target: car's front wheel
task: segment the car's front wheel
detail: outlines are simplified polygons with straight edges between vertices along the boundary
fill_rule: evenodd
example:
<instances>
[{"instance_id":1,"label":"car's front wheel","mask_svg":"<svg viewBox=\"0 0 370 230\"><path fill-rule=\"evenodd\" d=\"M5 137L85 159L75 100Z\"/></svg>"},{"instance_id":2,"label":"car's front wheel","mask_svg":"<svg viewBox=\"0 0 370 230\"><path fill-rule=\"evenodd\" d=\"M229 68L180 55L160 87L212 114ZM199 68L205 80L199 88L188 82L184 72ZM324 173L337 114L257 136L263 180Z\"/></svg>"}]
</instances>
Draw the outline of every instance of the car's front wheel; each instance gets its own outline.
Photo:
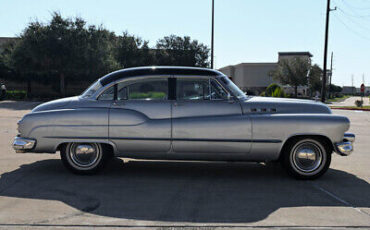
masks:
<instances>
[{"instance_id":1,"label":"car's front wheel","mask_svg":"<svg viewBox=\"0 0 370 230\"><path fill-rule=\"evenodd\" d=\"M69 143L62 146L60 152L62 161L65 167L72 171L73 173L82 174L90 174L98 172L104 165L105 161L105 158L101 144L97 143Z\"/></svg>"},{"instance_id":2,"label":"car's front wheel","mask_svg":"<svg viewBox=\"0 0 370 230\"><path fill-rule=\"evenodd\" d=\"M283 154L282 162L284 167L288 173L296 178L301 179L315 179L323 175L328 169L330 165L331 159L331 153L329 150L328 146L325 146L325 142L317 138L299 138L292 141L285 146L282 154Z\"/></svg>"}]
</instances>

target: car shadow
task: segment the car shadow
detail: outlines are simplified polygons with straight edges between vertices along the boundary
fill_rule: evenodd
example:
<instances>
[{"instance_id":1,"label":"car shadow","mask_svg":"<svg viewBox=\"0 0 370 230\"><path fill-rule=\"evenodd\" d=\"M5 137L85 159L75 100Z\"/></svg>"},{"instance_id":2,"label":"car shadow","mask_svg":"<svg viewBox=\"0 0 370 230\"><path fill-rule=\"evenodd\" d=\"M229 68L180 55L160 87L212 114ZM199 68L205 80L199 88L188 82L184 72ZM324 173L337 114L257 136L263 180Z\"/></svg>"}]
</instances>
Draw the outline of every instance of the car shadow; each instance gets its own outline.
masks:
<instances>
[{"instance_id":1,"label":"car shadow","mask_svg":"<svg viewBox=\"0 0 370 230\"><path fill-rule=\"evenodd\" d=\"M101 174L90 176L74 175L66 171L58 159L39 161L31 164L23 165L17 170L3 174L0 179L0 196L61 201L79 210L103 216L139 220L205 223L244 223L262 220L278 209L286 207L321 206L339 206L370 207L370 200L366 194L370 194L370 188L369 183L351 174L338 170L330 169L324 177L315 181L300 181L289 178L278 165L272 164L267 166L254 163L231 163L194 162L144 161L130 161L124 165L120 159L112 160ZM333 196L321 190L329 191ZM341 200L335 199L337 195Z\"/></svg>"}]
</instances>

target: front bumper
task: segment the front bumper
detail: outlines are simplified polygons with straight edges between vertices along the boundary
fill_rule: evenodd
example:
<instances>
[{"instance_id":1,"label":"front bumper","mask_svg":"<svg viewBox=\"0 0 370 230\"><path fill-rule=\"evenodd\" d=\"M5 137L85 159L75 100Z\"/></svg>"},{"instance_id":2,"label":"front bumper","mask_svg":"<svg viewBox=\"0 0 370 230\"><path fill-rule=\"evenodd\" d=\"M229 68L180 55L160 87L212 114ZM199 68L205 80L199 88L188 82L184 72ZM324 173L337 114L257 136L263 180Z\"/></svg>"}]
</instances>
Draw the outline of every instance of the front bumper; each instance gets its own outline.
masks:
<instances>
[{"instance_id":1,"label":"front bumper","mask_svg":"<svg viewBox=\"0 0 370 230\"><path fill-rule=\"evenodd\" d=\"M350 155L353 151L354 148L353 143L355 140L355 134L351 133L345 133L343 139L343 141L338 143L335 143L335 152L342 156L346 156Z\"/></svg>"},{"instance_id":2,"label":"front bumper","mask_svg":"<svg viewBox=\"0 0 370 230\"><path fill-rule=\"evenodd\" d=\"M14 150L17 152L15 153L24 153L28 150L30 150L34 148L36 143L36 140L27 138L19 137L15 137L15 138L12 145Z\"/></svg>"}]
</instances>

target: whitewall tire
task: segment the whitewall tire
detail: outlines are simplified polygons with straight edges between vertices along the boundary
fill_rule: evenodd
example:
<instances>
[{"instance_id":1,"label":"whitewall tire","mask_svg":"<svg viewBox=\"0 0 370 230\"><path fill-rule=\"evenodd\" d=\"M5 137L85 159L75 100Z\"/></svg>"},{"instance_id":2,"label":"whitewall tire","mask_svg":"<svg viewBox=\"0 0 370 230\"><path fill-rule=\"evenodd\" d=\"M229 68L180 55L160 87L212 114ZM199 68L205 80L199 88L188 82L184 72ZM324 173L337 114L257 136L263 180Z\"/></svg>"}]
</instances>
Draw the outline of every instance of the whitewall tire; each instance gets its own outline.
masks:
<instances>
[{"instance_id":1,"label":"whitewall tire","mask_svg":"<svg viewBox=\"0 0 370 230\"><path fill-rule=\"evenodd\" d=\"M104 165L105 161L105 158L102 146L98 143L69 143L62 146L60 153L62 161L65 167L66 167L74 173L81 174L90 174L98 172Z\"/></svg>"}]
</instances>

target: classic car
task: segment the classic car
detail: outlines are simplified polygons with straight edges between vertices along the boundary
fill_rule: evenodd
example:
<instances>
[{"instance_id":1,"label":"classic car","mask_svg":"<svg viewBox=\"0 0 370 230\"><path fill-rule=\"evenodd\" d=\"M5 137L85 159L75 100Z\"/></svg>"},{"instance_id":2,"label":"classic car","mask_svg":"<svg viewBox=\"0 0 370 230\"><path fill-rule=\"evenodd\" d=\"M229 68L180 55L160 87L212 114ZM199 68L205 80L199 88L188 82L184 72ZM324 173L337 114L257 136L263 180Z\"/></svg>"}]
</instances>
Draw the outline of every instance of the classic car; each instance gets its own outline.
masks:
<instances>
[{"instance_id":1,"label":"classic car","mask_svg":"<svg viewBox=\"0 0 370 230\"><path fill-rule=\"evenodd\" d=\"M346 133L351 123L347 117L332 114L328 106L320 102L305 100L247 96L225 75L219 71L202 68L180 67L141 67L124 69L107 74L91 85L82 95L56 100L39 105L18 122L18 134L13 143L13 148L19 153L33 152L38 153L53 153L60 151L62 163L74 173L87 174L96 172L103 167L107 159L114 157L141 159L227 161L248 161L261 162L280 161L290 175L302 179L314 179L324 174L329 167L333 151L345 157L353 151L354 134Z\"/></svg>"}]
</instances>

